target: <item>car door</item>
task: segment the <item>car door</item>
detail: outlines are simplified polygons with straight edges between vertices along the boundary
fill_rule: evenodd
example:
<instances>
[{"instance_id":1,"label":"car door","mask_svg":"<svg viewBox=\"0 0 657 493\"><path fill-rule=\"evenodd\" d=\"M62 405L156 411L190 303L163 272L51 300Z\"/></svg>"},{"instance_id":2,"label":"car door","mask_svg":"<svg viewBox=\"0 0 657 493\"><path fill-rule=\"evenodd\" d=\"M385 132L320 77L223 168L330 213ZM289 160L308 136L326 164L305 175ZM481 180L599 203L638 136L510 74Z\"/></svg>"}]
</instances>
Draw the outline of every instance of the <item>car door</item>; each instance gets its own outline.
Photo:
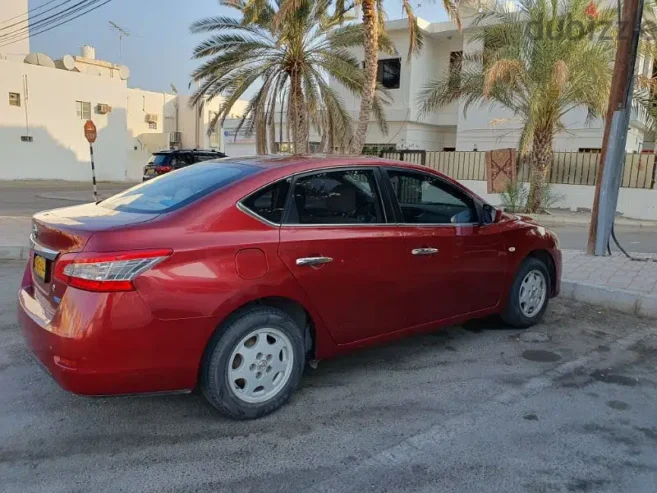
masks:
<instances>
[{"instance_id":1,"label":"car door","mask_svg":"<svg viewBox=\"0 0 657 493\"><path fill-rule=\"evenodd\" d=\"M486 228L480 225L475 200L459 188L435 175L415 170L397 168L385 170L392 196L396 199L395 208L402 226L406 247L406 258L408 262L409 304L408 321L415 325L437 322L480 310L496 305L499 298L499 288L504 274L503 247L499 235L488 234Z\"/></svg>"},{"instance_id":2,"label":"car door","mask_svg":"<svg viewBox=\"0 0 657 493\"><path fill-rule=\"evenodd\" d=\"M300 286L310 298L337 342L347 343L375 336L405 327L405 284L399 280L403 275L402 259L405 251L405 243L398 227L386 221L391 209L382 202L378 179L379 171L372 167L357 168L334 168L303 174L295 177L280 233L279 256L298 281Z\"/></svg>"}]
</instances>

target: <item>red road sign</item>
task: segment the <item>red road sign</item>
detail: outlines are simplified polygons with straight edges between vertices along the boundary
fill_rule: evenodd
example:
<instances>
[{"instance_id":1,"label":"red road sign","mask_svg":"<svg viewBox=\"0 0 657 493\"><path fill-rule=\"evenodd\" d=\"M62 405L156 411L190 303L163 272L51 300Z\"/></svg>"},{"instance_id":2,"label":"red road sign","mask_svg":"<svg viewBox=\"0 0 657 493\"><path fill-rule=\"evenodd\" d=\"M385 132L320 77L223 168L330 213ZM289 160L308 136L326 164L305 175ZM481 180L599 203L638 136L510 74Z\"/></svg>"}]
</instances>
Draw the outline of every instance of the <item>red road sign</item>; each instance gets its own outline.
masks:
<instances>
[{"instance_id":1,"label":"red road sign","mask_svg":"<svg viewBox=\"0 0 657 493\"><path fill-rule=\"evenodd\" d=\"M84 134L87 141L91 144L95 142L97 137L97 132L95 124L90 120L87 120L84 125Z\"/></svg>"}]
</instances>

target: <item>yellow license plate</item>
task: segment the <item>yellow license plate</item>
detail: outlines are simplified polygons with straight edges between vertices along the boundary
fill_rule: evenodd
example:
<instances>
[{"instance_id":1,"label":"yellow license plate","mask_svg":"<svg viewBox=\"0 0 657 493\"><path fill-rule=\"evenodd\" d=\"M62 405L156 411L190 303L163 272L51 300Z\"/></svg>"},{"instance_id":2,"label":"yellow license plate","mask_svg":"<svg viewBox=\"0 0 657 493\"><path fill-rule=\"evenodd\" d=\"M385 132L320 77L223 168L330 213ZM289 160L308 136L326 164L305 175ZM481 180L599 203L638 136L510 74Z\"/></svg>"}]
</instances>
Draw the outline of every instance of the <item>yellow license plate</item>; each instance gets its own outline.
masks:
<instances>
[{"instance_id":1,"label":"yellow license plate","mask_svg":"<svg viewBox=\"0 0 657 493\"><path fill-rule=\"evenodd\" d=\"M38 255L35 255L34 260L34 272L41 280L45 280L46 274L46 259Z\"/></svg>"}]
</instances>

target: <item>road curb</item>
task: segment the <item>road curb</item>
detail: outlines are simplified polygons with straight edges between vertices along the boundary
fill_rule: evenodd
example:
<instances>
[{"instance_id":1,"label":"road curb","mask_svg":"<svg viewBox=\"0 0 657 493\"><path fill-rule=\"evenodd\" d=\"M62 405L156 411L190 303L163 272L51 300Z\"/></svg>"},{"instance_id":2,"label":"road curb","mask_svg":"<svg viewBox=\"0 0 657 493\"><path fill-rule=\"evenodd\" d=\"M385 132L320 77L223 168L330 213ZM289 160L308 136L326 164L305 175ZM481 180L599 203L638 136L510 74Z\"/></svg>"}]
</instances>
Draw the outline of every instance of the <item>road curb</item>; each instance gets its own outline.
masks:
<instances>
[{"instance_id":1,"label":"road curb","mask_svg":"<svg viewBox=\"0 0 657 493\"><path fill-rule=\"evenodd\" d=\"M647 294L629 290L604 286L578 281L571 281L563 278L561 294L564 297L591 304L598 305L646 318L657 318L657 295Z\"/></svg>"},{"instance_id":2,"label":"road curb","mask_svg":"<svg viewBox=\"0 0 657 493\"><path fill-rule=\"evenodd\" d=\"M29 255L29 247L25 246L0 245L0 260L26 260Z\"/></svg>"}]
</instances>

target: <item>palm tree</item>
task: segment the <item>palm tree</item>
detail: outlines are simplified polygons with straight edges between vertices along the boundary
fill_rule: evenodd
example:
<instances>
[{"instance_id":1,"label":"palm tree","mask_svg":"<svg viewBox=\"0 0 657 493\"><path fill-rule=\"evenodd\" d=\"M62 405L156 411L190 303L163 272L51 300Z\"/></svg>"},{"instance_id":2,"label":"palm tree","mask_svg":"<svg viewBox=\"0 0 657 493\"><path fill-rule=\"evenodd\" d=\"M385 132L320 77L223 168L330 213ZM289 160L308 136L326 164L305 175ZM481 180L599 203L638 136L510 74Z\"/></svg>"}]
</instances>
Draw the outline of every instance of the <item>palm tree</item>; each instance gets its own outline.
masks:
<instances>
[{"instance_id":1,"label":"palm tree","mask_svg":"<svg viewBox=\"0 0 657 493\"><path fill-rule=\"evenodd\" d=\"M363 46L364 52L364 73L366 81L362 92L358 120L351 149L354 154L359 154L364 146L372 111L373 102L376 94L377 80L378 54L381 50L379 39L384 29L385 13L381 0L355 0L356 4L361 6L362 12L362 23L365 34ZM409 0L401 0L402 7L408 19L410 39L408 58L422 49L422 40L412 5ZM450 19L454 21L460 31L461 25L459 10L460 0L443 0L443 5ZM291 3L296 0L286 0Z\"/></svg>"},{"instance_id":2,"label":"palm tree","mask_svg":"<svg viewBox=\"0 0 657 493\"><path fill-rule=\"evenodd\" d=\"M312 125L321 133L324 150L332 151L334 146L348 142L353 132L353 123L341 99L327 82L327 77L331 77L355 94L361 94L365 81L357 60L347 50L363 43L363 29L359 26L340 26L346 9L338 4L332 8L330 0L299 0L296 8L285 11L280 22L279 4L266 1L223 0L220 4L236 9L240 14L239 18L220 16L196 21L191 27L192 33L213 33L210 37L198 45L193 52L193 57L204 61L192 74L192 80L201 83L189 102L193 105L199 105L218 96L225 98L213 123L224 122L234 104L252 87L256 92L250 99L238 129L246 123L248 130L256 132L257 153L267 153L268 141L270 149L274 153L275 125L278 116L282 133L283 113L286 117L287 134L291 134L294 152L308 152L309 130ZM385 126L381 100L377 96L373 104L380 125Z\"/></svg>"},{"instance_id":3,"label":"palm tree","mask_svg":"<svg viewBox=\"0 0 657 493\"><path fill-rule=\"evenodd\" d=\"M591 9L591 0L519 0L517 11L505 7L485 11L474 20L479 27L471 36L471 40L483 48L465 55L462 70L458 73L446 72L428 84L418 96L417 101L421 111L429 112L460 99L464 102L464 112L473 105L499 105L509 110L524 123L519 143L521 155L527 157L531 172L527 207L529 212L539 212L545 189L546 176L552 163L552 147L555 134L565 129L561 119L570 111L586 108L588 120L605 115L610 90L615 43L603 31L615 21L616 11L599 7Z\"/></svg>"}]
</instances>

